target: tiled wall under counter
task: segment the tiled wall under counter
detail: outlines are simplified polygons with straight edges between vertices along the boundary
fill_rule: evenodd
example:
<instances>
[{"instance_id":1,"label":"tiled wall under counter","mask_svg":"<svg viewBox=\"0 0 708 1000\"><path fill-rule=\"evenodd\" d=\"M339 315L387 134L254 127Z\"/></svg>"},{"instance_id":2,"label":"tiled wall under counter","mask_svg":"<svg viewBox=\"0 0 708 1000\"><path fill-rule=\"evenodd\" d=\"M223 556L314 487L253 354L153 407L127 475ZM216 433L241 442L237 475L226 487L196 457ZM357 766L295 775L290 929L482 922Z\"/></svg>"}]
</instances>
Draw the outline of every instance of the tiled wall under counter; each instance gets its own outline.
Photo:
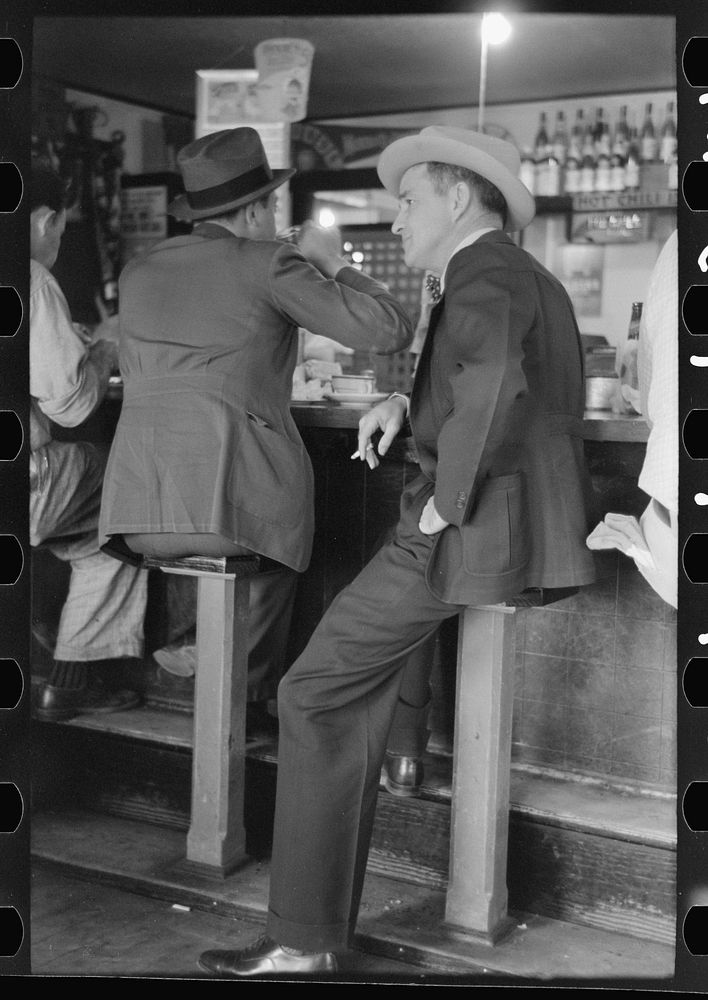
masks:
<instances>
[{"instance_id":1,"label":"tiled wall under counter","mask_svg":"<svg viewBox=\"0 0 708 1000\"><path fill-rule=\"evenodd\" d=\"M513 757L520 762L599 774L617 779L675 788L676 759L676 613L653 592L629 559L615 553L601 553L598 562L603 579L575 595L546 608L518 611Z\"/></svg>"}]
</instances>

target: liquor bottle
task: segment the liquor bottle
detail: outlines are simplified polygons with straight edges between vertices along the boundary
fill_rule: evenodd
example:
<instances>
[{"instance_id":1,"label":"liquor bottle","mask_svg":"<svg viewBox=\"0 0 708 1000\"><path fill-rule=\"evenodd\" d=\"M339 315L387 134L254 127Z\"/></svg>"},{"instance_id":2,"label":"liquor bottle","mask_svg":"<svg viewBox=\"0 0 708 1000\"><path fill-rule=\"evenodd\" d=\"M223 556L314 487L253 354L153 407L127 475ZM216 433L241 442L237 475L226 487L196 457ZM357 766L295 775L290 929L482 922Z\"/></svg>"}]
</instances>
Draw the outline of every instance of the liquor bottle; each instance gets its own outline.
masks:
<instances>
[{"instance_id":1,"label":"liquor bottle","mask_svg":"<svg viewBox=\"0 0 708 1000\"><path fill-rule=\"evenodd\" d=\"M627 157L625 164L625 190L634 190L639 189L640 185L641 156L640 151L639 141L636 128L632 128L630 132L630 140Z\"/></svg>"},{"instance_id":2,"label":"liquor bottle","mask_svg":"<svg viewBox=\"0 0 708 1000\"><path fill-rule=\"evenodd\" d=\"M610 160L610 183L609 190L614 191L623 191L625 188L626 170L625 159L617 152L613 151Z\"/></svg>"},{"instance_id":3,"label":"liquor bottle","mask_svg":"<svg viewBox=\"0 0 708 1000\"><path fill-rule=\"evenodd\" d=\"M548 156L551 148L547 130L546 119L546 112L540 112L539 125L534 142L534 155L537 162Z\"/></svg>"},{"instance_id":4,"label":"liquor bottle","mask_svg":"<svg viewBox=\"0 0 708 1000\"><path fill-rule=\"evenodd\" d=\"M674 117L674 103L671 101L667 103L666 112L661 132L660 149L660 158L662 163L666 164L670 164L677 148L677 140L676 125Z\"/></svg>"},{"instance_id":5,"label":"liquor bottle","mask_svg":"<svg viewBox=\"0 0 708 1000\"><path fill-rule=\"evenodd\" d=\"M532 151L525 147L521 154L519 178L533 196L537 193L536 186L536 168Z\"/></svg>"},{"instance_id":6,"label":"liquor bottle","mask_svg":"<svg viewBox=\"0 0 708 1000\"><path fill-rule=\"evenodd\" d=\"M567 194L574 194L580 192L580 169L582 156L579 148L576 153L576 147L572 139L563 169L563 191Z\"/></svg>"},{"instance_id":7,"label":"liquor bottle","mask_svg":"<svg viewBox=\"0 0 708 1000\"><path fill-rule=\"evenodd\" d=\"M604 111L602 107L596 108L596 118L593 130L593 135L594 149L596 158L601 155L610 155L610 142L609 127L607 123L604 119Z\"/></svg>"},{"instance_id":8,"label":"liquor bottle","mask_svg":"<svg viewBox=\"0 0 708 1000\"><path fill-rule=\"evenodd\" d=\"M640 137L641 141L640 149L641 159L641 163L651 163L657 161L658 145L652 114L652 103L647 103L645 111L645 115Z\"/></svg>"},{"instance_id":9,"label":"liquor bottle","mask_svg":"<svg viewBox=\"0 0 708 1000\"><path fill-rule=\"evenodd\" d=\"M596 163L594 154L587 151L589 147L585 146L582 159L580 173L580 191L584 193L591 193L595 191L595 171Z\"/></svg>"},{"instance_id":10,"label":"liquor bottle","mask_svg":"<svg viewBox=\"0 0 708 1000\"><path fill-rule=\"evenodd\" d=\"M573 155L579 160L581 159L584 135L584 114L582 109L576 110L576 118L571 131L569 145L568 155Z\"/></svg>"},{"instance_id":11,"label":"liquor bottle","mask_svg":"<svg viewBox=\"0 0 708 1000\"><path fill-rule=\"evenodd\" d=\"M594 160L595 156L595 148L593 127L591 123L587 122L584 129L581 151L583 159L589 157Z\"/></svg>"},{"instance_id":12,"label":"liquor bottle","mask_svg":"<svg viewBox=\"0 0 708 1000\"><path fill-rule=\"evenodd\" d=\"M627 156L629 146L630 132L627 116L627 106L621 106L618 120L616 124L613 138L612 153L621 157L624 161Z\"/></svg>"},{"instance_id":13,"label":"liquor bottle","mask_svg":"<svg viewBox=\"0 0 708 1000\"><path fill-rule=\"evenodd\" d=\"M565 116L563 110L558 110L556 117L556 121L554 133L552 139L552 154L561 166L564 164L568 151L569 141L565 123Z\"/></svg>"},{"instance_id":14,"label":"liquor bottle","mask_svg":"<svg viewBox=\"0 0 708 1000\"><path fill-rule=\"evenodd\" d=\"M600 152L597 157L595 168L595 190L598 192L606 192L611 190L611 182L610 155L605 152Z\"/></svg>"},{"instance_id":15,"label":"liquor bottle","mask_svg":"<svg viewBox=\"0 0 708 1000\"><path fill-rule=\"evenodd\" d=\"M641 405L639 395L638 366L638 354L640 325L643 302L633 302L628 330L627 338L619 355L619 364L618 369L619 383L618 387L619 393L618 406L619 412L632 413L641 413Z\"/></svg>"}]
</instances>

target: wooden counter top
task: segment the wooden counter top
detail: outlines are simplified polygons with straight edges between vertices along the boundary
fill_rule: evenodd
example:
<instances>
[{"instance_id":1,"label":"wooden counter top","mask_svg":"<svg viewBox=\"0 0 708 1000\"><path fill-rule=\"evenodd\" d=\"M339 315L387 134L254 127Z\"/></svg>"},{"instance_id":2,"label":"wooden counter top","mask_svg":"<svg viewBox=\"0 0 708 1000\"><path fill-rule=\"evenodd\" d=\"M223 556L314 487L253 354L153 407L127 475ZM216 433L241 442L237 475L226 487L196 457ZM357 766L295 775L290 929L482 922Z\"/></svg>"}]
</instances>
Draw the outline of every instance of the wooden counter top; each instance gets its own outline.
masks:
<instances>
[{"instance_id":1,"label":"wooden counter top","mask_svg":"<svg viewBox=\"0 0 708 1000\"><path fill-rule=\"evenodd\" d=\"M648 436L648 425L642 416L617 415L610 411L598 410L587 410L584 419L584 438L588 440L614 442L631 442L646 443ZM299 403L292 404L291 411L297 424L304 427L347 428L356 429L361 415L366 411L367 407L342 406L335 403L327 402Z\"/></svg>"},{"instance_id":2,"label":"wooden counter top","mask_svg":"<svg viewBox=\"0 0 708 1000\"><path fill-rule=\"evenodd\" d=\"M584 439L594 441L644 443L648 440L648 425L642 416L619 415L607 410L586 410L584 420ZM345 406L329 401L316 402L292 402L291 411L296 423L303 427L319 427L337 429L356 429L360 418L367 408L366 406ZM117 379L112 381L106 398L112 401L119 402L122 398L122 386Z\"/></svg>"}]
</instances>

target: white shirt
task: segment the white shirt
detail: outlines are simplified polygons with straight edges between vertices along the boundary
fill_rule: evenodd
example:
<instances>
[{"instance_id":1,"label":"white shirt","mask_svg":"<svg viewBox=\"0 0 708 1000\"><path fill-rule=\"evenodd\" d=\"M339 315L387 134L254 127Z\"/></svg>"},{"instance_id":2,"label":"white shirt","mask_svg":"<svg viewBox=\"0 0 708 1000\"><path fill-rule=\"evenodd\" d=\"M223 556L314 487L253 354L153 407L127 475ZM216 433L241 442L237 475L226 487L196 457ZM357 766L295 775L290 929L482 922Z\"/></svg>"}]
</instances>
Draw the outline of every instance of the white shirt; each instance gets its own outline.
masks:
<instances>
[{"instance_id":1,"label":"white shirt","mask_svg":"<svg viewBox=\"0 0 708 1000\"><path fill-rule=\"evenodd\" d=\"M672 513L678 511L678 236L675 230L661 250L652 274L646 296L640 328L638 364L640 392L643 404L642 409L650 428L645 458L638 482L640 488L651 497L657 500Z\"/></svg>"},{"instance_id":2,"label":"white shirt","mask_svg":"<svg viewBox=\"0 0 708 1000\"><path fill-rule=\"evenodd\" d=\"M104 394L107 380L92 361L87 344L87 337L80 325L73 323L67 302L58 284L50 272L39 262L30 260L30 390L31 398L30 421L30 447L32 452L51 441L50 420L67 427L78 425L91 414Z\"/></svg>"}]
</instances>

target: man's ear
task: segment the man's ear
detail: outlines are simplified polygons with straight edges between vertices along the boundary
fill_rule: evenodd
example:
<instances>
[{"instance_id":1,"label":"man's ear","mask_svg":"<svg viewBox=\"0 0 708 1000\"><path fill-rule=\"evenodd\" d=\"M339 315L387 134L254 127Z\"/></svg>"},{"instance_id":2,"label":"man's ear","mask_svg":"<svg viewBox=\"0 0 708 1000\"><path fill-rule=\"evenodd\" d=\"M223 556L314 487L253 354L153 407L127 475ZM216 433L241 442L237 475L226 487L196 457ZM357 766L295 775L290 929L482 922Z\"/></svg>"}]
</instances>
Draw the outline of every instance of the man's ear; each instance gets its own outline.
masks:
<instances>
[{"instance_id":1,"label":"man's ear","mask_svg":"<svg viewBox=\"0 0 708 1000\"><path fill-rule=\"evenodd\" d=\"M449 191L451 208L454 220L457 221L469 206L471 199L471 192L469 186L461 180L450 187Z\"/></svg>"},{"instance_id":2,"label":"man's ear","mask_svg":"<svg viewBox=\"0 0 708 1000\"><path fill-rule=\"evenodd\" d=\"M56 217L56 212L47 206L42 205L33 210L30 217L31 221L31 226L33 226L39 236L44 237Z\"/></svg>"}]
</instances>

